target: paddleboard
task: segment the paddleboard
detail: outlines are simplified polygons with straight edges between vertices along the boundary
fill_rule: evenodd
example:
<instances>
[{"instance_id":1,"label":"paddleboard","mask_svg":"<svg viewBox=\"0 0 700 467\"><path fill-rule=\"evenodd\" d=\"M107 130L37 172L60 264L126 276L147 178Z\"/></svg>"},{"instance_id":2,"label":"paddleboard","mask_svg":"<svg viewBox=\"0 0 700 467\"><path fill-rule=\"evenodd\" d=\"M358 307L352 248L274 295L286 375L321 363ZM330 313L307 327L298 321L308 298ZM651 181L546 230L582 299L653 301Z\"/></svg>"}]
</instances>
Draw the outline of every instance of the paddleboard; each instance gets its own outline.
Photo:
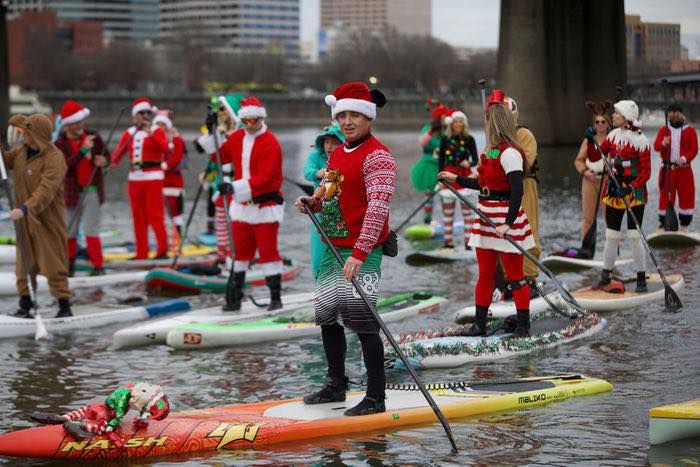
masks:
<instances>
[{"instance_id":1,"label":"paddleboard","mask_svg":"<svg viewBox=\"0 0 700 467\"><path fill-rule=\"evenodd\" d=\"M668 231L659 231L651 234L646 238L650 246L657 247L687 247L700 245L700 233L696 232Z\"/></svg>"},{"instance_id":2,"label":"paddleboard","mask_svg":"<svg viewBox=\"0 0 700 467\"><path fill-rule=\"evenodd\" d=\"M88 440L76 440L66 435L61 425L35 427L0 435L0 455L5 456L63 459L98 460L150 457L178 454L182 456L208 451L221 451L253 448L281 443L295 443L316 438L361 434L381 430L395 430L401 427L432 424L436 423L436 417L421 392L410 385L398 385L386 391L386 413L363 416L345 417L342 411L357 404L365 395L361 392L350 392L344 402L306 406L300 398L261 402L171 413L164 421L151 421L147 427L139 429L135 425L136 417L125 418L116 431L123 441L124 448L116 448L107 436L97 436ZM560 375L509 381L455 382L450 388L430 391L446 418L453 419L477 416L514 409L534 409L551 402L610 391L613 385L605 381L578 375Z\"/></svg>"},{"instance_id":3,"label":"paddleboard","mask_svg":"<svg viewBox=\"0 0 700 467\"><path fill-rule=\"evenodd\" d=\"M81 329L99 327L116 323L148 319L148 318L168 313L189 310L190 306L188 301L179 299L163 301L138 307L124 307L110 306L105 304L72 306L73 317L54 318L57 309L49 309L40 310L45 326L49 333L59 333ZM36 320L26 318L18 318L8 315L0 315L0 338L27 336L34 336L36 329Z\"/></svg>"},{"instance_id":4,"label":"paddleboard","mask_svg":"<svg viewBox=\"0 0 700 467\"><path fill-rule=\"evenodd\" d=\"M471 337L459 335L466 327L458 326L401 335L396 340L410 364L416 369L443 368L452 368L475 362L490 361L531 353L539 350L553 347L592 335L602 330L606 324L605 320L593 312L573 320L548 311L531 317L531 326L530 337L518 338L502 330L486 337ZM385 345L385 367L389 369L405 369L403 363L397 356L394 349ZM502 320L494 320L489 323L489 329L496 329L502 325Z\"/></svg>"},{"instance_id":5,"label":"paddleboard","mask_svg":"<svg viewBox=\"0 0 700 467\"><path fill-rule=\"evenodd\" d=\"M417 240L440 239L444 238L444 226L443 222L433 221L429 224L415 224L408 227L405 232L405 237L409 240ZM453 234L457 239L463 235L464 225L463 218L455 219L453 226Z\"/></svg>"},{"instance_id":6,"label":"paddleboard","mask_svg":"<svg viewBox=\"0 0 700 467\"><path fill-rule=\"evenodd\" d=\"M142 281L146 277L147 271L143 270L137 270L133 271L118 273L111 273L99 276L77 276L68 278L69 286L71 290L79 288L98 287L123 283L136 282ZM14 272L0 272L0 296L13 296L17 294L16 285L16 276ZM48 291L48 283L46 277L42 275L37 275L37 292Z\"/></svg>"},{"instance_id":7,"label":"paddleboard","mask_svg":"<svg viewBox=\"0 0 700 467\"><path fill-rule=\"evenodd\" d=\"M301 293L282 296L283 308L278 310L270 311L257 306L250 300L243 301L241 310L237 312L223 312L220 306L194 310L180 314L133 325L115 332L113 336L113 347L117 349L149 345L165 344L168 332L178 325L227 321L228 322L241 322L260 319L266 317L287 314L303 307L313 310L314 293ZM255 300L259 303L268 303L268 298Z\"/></svg>"},{"instance_id":8,"label":"paddleboard","mask_svg":"<svg viewBox=\"0 0 700 467\"><path fill-rule=\"evenodd\" d=\"M465 250L461 248L443 248L445 247L431 250L415 251L406 257L406 261L410 263L425 262L445 262L468 261L476 261L476 255L475 250Z\"/></svg>"},{"instance_id":9,"label":"paddleboard","mask_svg":"<svg viewBox=\"0 0 700 467\"><path fill-rule=\"evenodd\" d=\"M220 293L225 293L228 280L228 274L214 275L210 276L192 273L185 270L174 270L170 268L157 268L148 272L144 279L149 290L173 290L190 294L198 294L205 291ZM261 286L266 285L264 270L255 262L246 273L246 284L253 286ZM284 260L281 277L283 281L294 279L300 273L302 268L293 260Z\"/></svg>"},{"instance_id":10,"label":"paddleboard","mask_svg":"<svg viewBox=\"0 0 700 467\"><path fill-rule=\"evenodd\" d=\"M217 247L217 242L216 235L214 234L201 233L197 235L197 242L202 245L213 247Z\"/></svg>"},{"instance_id":11,"label":"paddleboard","mask_svg":"<svg viewBox=\"0 0 700 467\"><path fill-rule=\"evenodd\" d=\"M649 438L651 446L681 439L689 438L700 437L700 398L675 404L651 408L649 412Z\"/></svg>"},{"instance_id":12,"label":"paddleboard","mask_svg":"<svg viewBox=\"0 0 700 467\"><path fill-rule=\"evenodd\" d=\"M492 318L504 318L516 314L515 303L511 300L506 300L502 299L492 302L489 308L488 316ZM475 316L475 306L471 305L458 310L455 314L455 323L462 324L473 321ZM533 315L549 309L549 306L544 298L539 296L530 300L530 313ZM558 295L556 288L553 284L547 283L542 286L546 296L553 301Z\"/></svg>"},{"instance_id":13,"label":"paddleboard","mask_svg":"<svg viewBox=\"0 0 700 467\"><path fill-rule=\"evenodd\" d=\"M158 267L168 267L172 264L173 252L168 252L168 258L160 259L154 259L156 253L152 251L149 254L149 259L138 260L134 259L135 254L132 252L126 252L104 255L104 267L107 269L152 269ZM178 266L205 265L214 265L217 261L214 248L203 246L188 245L183 248L182 254L178 260ZM92 265L87 259L76 259L76 270L92 270Z\"/></svg>"},{"instance_id":14,"label":"paddleboard","mask_svg":"<svg viewBox=\"0 0 700 467\"><path fill-rule=\"evenodd\" d=\"M226 321L216 323L180 325L172 329L167 335L166 344L174 348L189 350L254 344L292 339L319 334L322 329L313 322L313 307L290 316L280 316L242 323L233 323ZM392 322L419 314L433 313L439 310L440 306L447 302L447 299L429 294L417 293L408 293L378 301L377 310L385 322Z\"/></svg>"},{"instance_id":15,"label":"paddleboard","mask_svg":"<svg viewBox=\"0 0 700 467\"><path fill-rule=\"evenodd\" d=\"M5 236L0 238L0 264L14 264L16 261L16 240L14 236ZM114 236L121 235L120 231L107 231L101 233L100 236L103 241L113 238ZM111 253L122 253L123 248L116 246L112 247L110 246L105 246L103 252L107 255Z\"/></svg>"},{"instance_id":16,"label":"paddleboard","mask_svg":"<svg viewBox=\"0 0 700 467\"><path fill-rule=\"evenodd\" d=\"M550 255L540 260L544 266L550 269L561 271L569 270L594 269L603 269L604 265L603 260L564 257L564 256ZM633 259L629 257L618 258L615 263L615 267L632 263Z\"/></svg>"}]
</instances>

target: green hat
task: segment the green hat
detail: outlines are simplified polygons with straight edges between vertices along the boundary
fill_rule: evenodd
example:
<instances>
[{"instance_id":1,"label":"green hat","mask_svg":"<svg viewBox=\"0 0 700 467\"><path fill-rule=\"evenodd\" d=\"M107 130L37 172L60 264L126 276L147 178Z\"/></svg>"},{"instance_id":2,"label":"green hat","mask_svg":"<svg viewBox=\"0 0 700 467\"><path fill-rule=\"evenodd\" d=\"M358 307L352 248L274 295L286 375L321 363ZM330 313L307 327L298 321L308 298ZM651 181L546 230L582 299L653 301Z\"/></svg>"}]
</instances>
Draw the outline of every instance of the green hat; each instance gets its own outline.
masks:
<instances>
[{"instance_id":1,"label":"green hat","mask_svg":"<svg viewBox=\"0 0 700 467\"><path fill-rule=\"evenodd\" d=\"M224 95L218 96L218 101L226 110L232 118L236 122L240 120L237 114L241 106L240 101L246 97L238 93Z\"/></svg>"}]
</instances>

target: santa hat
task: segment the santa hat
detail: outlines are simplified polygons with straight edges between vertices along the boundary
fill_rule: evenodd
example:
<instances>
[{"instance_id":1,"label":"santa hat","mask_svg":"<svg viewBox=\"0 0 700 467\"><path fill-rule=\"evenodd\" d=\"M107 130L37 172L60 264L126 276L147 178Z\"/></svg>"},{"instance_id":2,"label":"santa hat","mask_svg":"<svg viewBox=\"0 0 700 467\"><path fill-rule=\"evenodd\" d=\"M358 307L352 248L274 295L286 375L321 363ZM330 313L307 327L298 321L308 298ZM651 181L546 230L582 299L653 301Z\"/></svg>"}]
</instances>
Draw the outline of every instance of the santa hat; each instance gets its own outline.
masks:
<instances>
[{"instance_id":1,"label":"santa hat","mask_svg":"<svg viewBox=\"0 0 700 467\"><path fill-rule=\"evenodd\" d=\"M267 114L265 109L260 102L255 96L251 96L246 99L242 99L240 102L240 108L238 112L238 116L240 119L253 118L266 118Z\"/></svg>"},{"instance_id":2,"label":"santa hat","mask_svg":"<svg viewBox=\"0 0 700 467\"><path fill-rule=\"evenodd\" d=\"M630 100L621 100L614 104L614 109L636 128L641 128L642 125L639 119L639 110L637 105L634 101Z\"/></svg>"},{"instance_id":3,"label":"santa hat","mask_svg":"<svg viewBox=\"0 0 700 467\"><path fill-rule=\"evenodd\" d=\"M459 119L463 120L467 125L468 121L468 120L465 114L461 111L457 109L447 111L449 112L445 122L449 126L454 120Z\"/></svg>"},{"instance_id":4,"label":"santa hat","mask_svg":"<svg viewBox=\"0 0 700 467\"><path fill-rule=\"evenodd\" d=\"M169 113L168 111L164 111L157 114L153 120L151 124L155 125L159 123L163 123L168 129L172 129L173 125L172 121L169 117Z\"/></svg>"},{"instance_id":5,"label":"santa hat","mask_svg":"<svg viewBox=\"0 0 700 467\"><path fill-rule=\"evenodd\" d=\"M145 98L139 98L134 100L132 104L132 116L136 115L142 111L153 111L153 104L149 99Z\"/></svg>"},{"instance_id":6,"label":"santa hat","mask_svg":"<svg viewBox=\"0 0 700 467\"><path fill-rule=\"evenodd\" d=\"M386 97L378 90L374 89L370 91L367 85L361 82L351 82L340 85L336 88L333 93L325 97L325 103L331 107L332 119L338 114L345 111L351 111L359 113L372 120L376 118L376 107L382 107L386 102Z\"/></svg>"},{"instance_id":7,"label":"santa hat","mask_svg":"<svg viewBox=\"0 0 700 467\"><path fill-rule=\"evenodd\" d=\"M244 98L243 94L229 94L218 96L218 102L227 112L234 121L238 121L241 119L238 115L242 105L241 103Z\"/></svg>"},{"instance_id":8,"label":"santa hat","mask_svg":"<svg viewBox=\"0 0 700 467\"><path fill-rule=\"evenodd\" d=\"M64 104L61 109L60 115L61 121L61 126L78 122L87 118L90 114L90 110L82 106L76 102L72 100L67 100Z\"/></svg>"}]
</instances>

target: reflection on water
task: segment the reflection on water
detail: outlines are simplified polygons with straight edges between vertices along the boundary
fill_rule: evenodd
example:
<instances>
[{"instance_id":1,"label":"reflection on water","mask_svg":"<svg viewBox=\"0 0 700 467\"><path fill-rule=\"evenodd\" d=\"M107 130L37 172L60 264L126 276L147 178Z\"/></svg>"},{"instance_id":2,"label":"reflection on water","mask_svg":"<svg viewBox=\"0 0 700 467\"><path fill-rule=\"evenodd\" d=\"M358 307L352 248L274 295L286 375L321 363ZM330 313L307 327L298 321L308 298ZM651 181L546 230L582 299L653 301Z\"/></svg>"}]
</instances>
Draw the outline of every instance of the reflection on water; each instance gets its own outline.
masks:
<instances>
[{"instance_id":1,"label":"reflection on water","mask_svg":"<svg viewBox=\"0 0 700 467\"><path fill-rule=\"evenodd\" d=\"M521 376L578 372L608 380L616 386L612 393L570 400L533 410L497 414L456 421L451 424L462 452L454 457L439 425L336 439L315 440L263 450L210 454L190 459L190 464L232 465L313 463L343 465L379 465L431 463L437 465L492 464L593 464L638 465L648 462L693 464L700 456L696 441L649 449L647 437L648 408L700 396L700 319L696 309L700 301L697 278L700 250L658 251L658 257L666 271L683 272L687 286L680 295L685 305L683 313L665 314L661 303L608 314L608 328L591 338L518 358L421 373L424 380L505 379ZM27 415L34 410L62 411L99 399L124 382L142 379L164 385L175 410L180 410L297 396L322 383L325 359L318 337L288 342L202 352L175 352L159 347L114 352L110 350L111 336L119 325L59 336L47 342L19 339L0 341L0 389L0 432L30 426ZM475 264L465 263L408 267L403 260L412 247L402 239L398 258L384 260L383 295L428 288L447 295L452 300L445 310L390 325L395 333L451 324L454 311L473 299ZM540 149L541 234L544 252L579 243L580 180L572 165L578 147ZM408 171L419 155L414 131L391 131L376 135L391 149L400 167L391 217L393 226L399 223L421 199L410 187ZM292 210L289 202L301 193L291 184L284 186L288 206L280 240L282 253L307 265L308 220ZM285 176L300 180L304 158L315 137L315 128L278 131L285 155ZM104 227L121 229L131 236L123 172L110 175ZM116 301L118 297L145 292L140 284L104 289L102 296L92 291L77 291L77 301ZM571 288L587 284L595 278L595 272L562 274ZM307 269L298 280L285 285L285 292L307 291L312 281ZM350 341L348 371L359 377L359 344ZM188 182L193 186L197 166L203 166L203 160L191 149ZM656 227L653 207L644 222L646 233ZM203 209L193 221L197 231L206 224ZM204 295L195 299L197 304L213 303L221 298ZM655 181L648 183L652 204L659 198ZM16 299L2 299L3 310L15 310ZM389 374L389 381L409 381L408 374ZM185 462L188 458L170 458L154 465ZM484 132L475 130L478 147L483 148ZM8 226L1 226L0 234L8 233ZM600 222L599 242L601 246L603 230ZM42 294L42 303L51 301Z\"/></svg>"}]
</instances>

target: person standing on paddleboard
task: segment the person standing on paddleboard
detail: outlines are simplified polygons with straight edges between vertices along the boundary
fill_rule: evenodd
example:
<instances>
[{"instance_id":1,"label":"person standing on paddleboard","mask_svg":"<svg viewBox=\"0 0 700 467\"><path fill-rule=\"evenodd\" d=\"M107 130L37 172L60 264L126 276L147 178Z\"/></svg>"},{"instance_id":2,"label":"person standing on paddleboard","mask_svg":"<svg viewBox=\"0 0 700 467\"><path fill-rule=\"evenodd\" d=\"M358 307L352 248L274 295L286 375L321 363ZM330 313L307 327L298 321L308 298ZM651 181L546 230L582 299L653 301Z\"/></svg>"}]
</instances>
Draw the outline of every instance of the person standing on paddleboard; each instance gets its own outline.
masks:
<instances>
[{"instance_id":1,"label":"person standing on paddleboard","mask_svg":"<svg viewBox=\"0 0 700 467\"><path fill-rule=\"evenodd\" d=\"M295 204L299 212L306 213L304 203L308 201L313 212L321 212L321 225L345 262L341 268L329 247L325 249L316 281L315 302L316 324L321 326L323 344L328 364L326 384L321 390L304 397L306 405L345 401L348 382L345 372L345 360L347 348L344 327L358 333L368 377L366 396L358 405L345 411L345 415L352 416L385 412L385 394L384 349L379 333L380 327L364 300L354 289L351 280L355 277L373 305L377 302L381 273L382 245L389 237L389 213L396 177L396 163L389 150L371 134L371 125L376 116L376 109L386 102L384 95L377 90L370 91L365 83L351 82L340 86L324 100L332 108L332 117L337 120L346 142L335 150L329 159L321 193L317 190L314 196L298 198Z\"/></svg>"},{"instance_id":2,"label":"person standing on paddleboard","mask_svg":"<svg viewBox=\"0 0 700 467\"><path fill-rule=\"evenodd\" d=\"M314 189L318 187L324 177L329 157L336 148L345 142L345 139L337 124L337 122L325 128L326 129L315 139L315 144L307 159L303 170L304 178L308 181L313 183ZM324 247L321 237L315 226L311 225L310 243L312 272L314 279L319 269Z\"/></svg>"},{"instance_id":3,"label":"person standing on paddleboard","mask_svg":"<svg viewBox=\"0 0 700 467\"><path fill-rule=\"evenodd\" d=\"M75 265L78 248L78 231L82 221L89 259L93 267L90 276L105 275L102 243L100 238L101 222L101 206L105 201L105 195L102 169L107 165L110 155L99 133L93 130L84 130L85 119L90 115L90 110L69 99L61 108L61 128L55 144L64 154L67 166L67 171L64 184L64 192L66 208L66 223L69 227L67 244L68 262L68 274L71 278L75 272ZM84 192L82 206L79 206L81 192ZM95 174L90 182L94 170ZM89 181L91 186L86 186Z\"/></svg>"},{"instance_id":4,"label":"person standing on paddleboard","mask_svg":"<svg viewBox=\"0 0 700 467\"><path fill-rule=\"evenodd\" d=\"M668 106L666 110L668 124L660 129L654 143L654 148L659 154L662 160L662 166L659 171L658 185L660 194L658 211L659 215L660 229L664 229L666 218L666 211L669 198L673 205L678 197L679 210L678 214L681 230L687 232L692 221L695 204L695 193L694 176L691 166L691 162L698 153L697 133L694 127L687 123L681 107L674 102ZM668 179L670 188L666 186Z\"/></svg>"},{"instance_id":5,"label":"person standing on paddleboard","mask_svg":"<svg viewBox=\"0 0 700 467\"><path fill-rule=\"evenodd\" d=\"M650 146L646 136L642 133L637 104L631 100L622 100L614 104L614 111L612 118L614 128L599 147L611 162L614 174L622 189L621 193L616 189L613 181L609 180L602 202L605 206L606 238L604 249L604 267L600 279L595 288L607 291L619 291L620 285L616 282L612 282L611 277L621 237L620 232L623 218L626 212L623 196L627 199L634 215L641 226L648 195L646 185L651 173ZM627 215L627 234L637 274L636 293L642 293L647 291L645 262L646 256L640 232L636 229L634 221ZM596 135L590 130L586 136L591 144Z\"/></svg>"},{"instance_id":6,"label":"person standing on paddleboard","mask_svg":"<svg viewBox=\"0 0 700 467\"><path fill-rule=\"evenodd\" d=\"M415 190L422 192L427 196L431 194L435 188L437 182L438 164L438 152L442 135L444 131L446 118L450 112L448 108L438 101L430 99L425 104L426 110L431 111L432 120L430 125L425 125L422 129L418 142L422 149L422 155L420 160L411 168L411 182ZM432 220L433 204L434 198L431 198L424 206L424 224L430 224Z\"/></svg>"},{"instance_id":7,"label":"person standing on paddleboard","mask_svg":"<svg viewBox=\"0 0 700 467\"><path fill-rule=\"evenodd\" d=\"M220 148L221 164L232 163L233 183L221 182L220 189L221 195L232 195L233 199L229 210L232 223L234 246L233 280L228 283L229 291L226 295L225 311L236 311L240 309L246 273L257 251L259 255L258 263L263 271L270 294L269 311L282 308L281 293L281 276L283 269L283 262L278 250L278 230L284 215L284 201L281 190L283 181L282 150L278 140L265 124L266 110L254 95L242 100L238 115L244 127L233 132ZM213 152L212 161L218 157Z\"/></svg>"},{"instance_id":8,"label":"person standing on paddleboard","mask_svg":"<svg viewBox=\"0 0 700 467\"><path fill-rule=\"evenodd\" d=\"M529 335L530 322L529 317L530 287L523 270L524 255L504 238L506 233L528 251L536 246L526 213L522 207L523 191L523 179L530 173L525 155L519 144L515 121L502 90L493 90L487 101L487 109L485 115L485 126L488 144L485 152L481 155L477 178L466 178L446 171L439 173L439 178L456 183L463 187L479 190L479 208L499 226L495 229L477 218L474 224L469 244L476 249L479 271L475 294L475 323L462 334L468 336L485 336L488 310L492 302L499 257L510 281L513 298L517 312L517 326L514 332L515 337L525 337Z\"/></svg>"},{"instance_id":9,"label":"person standing on paddleboard","mask_svg":"<svg viewBox=\"0 0 700 467\"><path fill-rule=\"evenodd\" d=\"M13 208L10 212L10 218L17 223L17 231L21 242L16 249L16 265L17 291L20 296L19 309L13 316L30 319L32 304L27 279L29 272L34 290L36 290L36 275L42 273L47 279L50 293L58 300L59 308L57 318L73 316L69 300L71 296L68 284L68 263L66 247L65 201L63 196L64 184L67 167L64 155L51 141L53 123L46 115L36 114L29 117L16 115L9 119L8 140L12 148L3 154L5 167L13 172ZM22 252L26 255L29 271L25 270ZM24 139L20 142L20 133Z\"/></svg>"},{"instance_id":10,"label":"person standing on paddleboard","mask_svg":"<svg viewBox=\"0 0 700 467\"><path fill-rule=\"evenodd\" d=\"M168 241L164 218L163 184L165 175L161 165L168 150L168 142L165 130L152 124L154 107L150 100L140 97L132 103L132 114L134 125L126 129L112 155L110 169L116 168L128 151L131 166L128 176L128 191L131 207L136 250L135 260L147 259L149 251L148 230L149 225L153 230L157 241L156 259L167 258Z\"/></svg>"},{"instance_id":11,"label":"person standing on paddleboard","mask_svg":"<svg viewBox=\"0 0 700 467\"><path fill-rule=\"evenodd\" d=\"M469 133L469 127L466 115L458 110L450 110L445 122L447 126L445 133L441 138L438 153L438 165L439 171L446 171L467 177L472 173L472 168L476 167L478 160L478 153L475 140ZM439 192L441 198L444 223L444 248L454 248L453 231L455 209L460 203L449 189L442 187ZM463 204L461 209L464 222L464 231L463 231L465 250L470 250L468 242L474 217L473 213L469 207ZM455 185L455 186L464 196L468 196L467 190Z\"/></svg>"}]
</instances>

